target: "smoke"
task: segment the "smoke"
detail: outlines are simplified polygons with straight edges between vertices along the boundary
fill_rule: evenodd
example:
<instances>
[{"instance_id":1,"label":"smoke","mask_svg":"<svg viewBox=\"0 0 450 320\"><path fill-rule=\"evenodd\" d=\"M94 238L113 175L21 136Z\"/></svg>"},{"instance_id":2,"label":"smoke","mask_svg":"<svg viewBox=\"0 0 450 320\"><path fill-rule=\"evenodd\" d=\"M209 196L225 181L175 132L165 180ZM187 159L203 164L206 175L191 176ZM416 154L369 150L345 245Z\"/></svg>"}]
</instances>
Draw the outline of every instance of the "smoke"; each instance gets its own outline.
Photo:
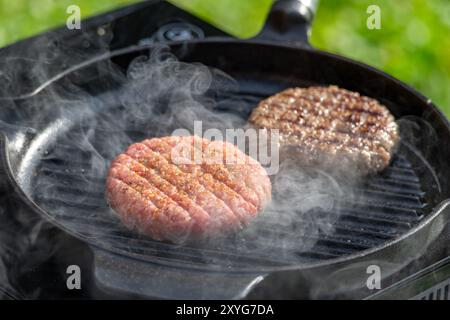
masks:
<instances>
[{"instance_id":1,"label":"smoke","mask_svg":"<svg viewBox=\"0 0 450 320\"><path fill-rule=\"evenodd\" d=\"M0 222L0 299L17 299L38 297L40 291L39 287L26 290L20 284L22 277L28 275L36 265L50 258L58 246L58 243L50 243L46 240L49 233L55 228L38 217L38 216L31 214L20 205L14 197L7 193L0 194ZM37 242L42 242L38 247ZM35 252L37 246L39 251Z\"/></svg>"},{"instance_id":2,"label":"smoke","mask_svg":"<svg viewBox=\"0 0 450 320\"><path fill-rule=\"evenodd\" d=\"M31 195L27 164L33 167L48 155L40 147L53 141L61 128L67 125L67 121L73 122L77 113L75 109L71 121L67 117L61 122L56 122L51 126L47 126L48 122L62 112L64 108L79 101L86 102L85 98L77 99L77 93L81 90L70 91L79 86L72 84L49 87L50 83L55 80L62 70L66 70L75 65L82 63L89 57L103 54L106 50L111 34L104 37L93 37L91 32L84 32L68 38L63 42L57 31L0 50L0 103L1 107L0 124L0 132L8 138L9 159L16 178L27 180L23 187ZM39 276L37 269L52 257L61 244L50 236L55 228L25 206L20 198L16 197L6 182L5 168L2 162L0 177L0 299L37 297L41 295L44 284L39 283L40 276L45 280L45 273ZM22 159L22 153L27 150L31 151ZM44 92L46 93L38 98L37 95Z\"/></svg>"},{"instance_id":3,"label":"smoke","mask_svg":"<svg viewBox=\"0 0 450 320\"><path fill-rule=\"evenodd\" d=\"M203 131L213 128L225 133L225 129L245 127L247 114L254 106L240 96L238 83L225 73L198 63L185 63L178 60L166 46L157 46L146 55L140 55L125 63L120 62L100 61L79 71L75 71L46 87L39 94L23 99L4 100L10 105L11 113L1 121L11 141L20 141L16 135L22 134L22 143L13 144L11 153L25 151L26 155L16 166L17 179L27 194L53 218L74 232L106 246L134 252L146 249L147 241L124 228L107 205L104 194L105 177L112 159L125 150L128 145L146 138L170 135L175 129L184 128L193 131L194 121L201 121ZM222 241L210 239L210 243L201 244L211 247L217 246L238 256L252 252L255 266L261 258L275 264L302 262L296 252L311 250L322 233L333 233L333 222L337 217L337 200L342 192L341 187L331 176L319 171L302 171L296 166L286 161L281 164L279 174L273 177L274 202L260 217L244 231ZM50 57L38 57L41 69L32 68L34 87L40 87L49 77L47 66L55 56L67 54L63 48L59 47ZM20 82L6 71L1 75L13 83ZM277 257L272 256L275 248L285 260L276 262ZM205 254L205 259L213 263L218 261ZM334 210L335 214L323 214Z\"/></svg>"},{"instance_id":4,"label":"smoke","mask_svg":"<svg viewBox=\"0 0 450 320\"><path fill-rule=\"evenodd\" d=\"M305 255L309 252L313 252L318 240L334 232L334 224L340 216L339 201L345 189L351 194L351 187L344 185L327 173L317 169L309 169L301 168L291 160L285 160L280 165L278 173L272 177L272 191L273 197L272 201L253 224L249 225L246 229L236 235L235 250L243 255L252 255L273 263L288 264L301 264L310 261Z\"/></svg>"},{"instance_id":5,"label":"smoke","mask_svg":"<svg viewBox=\"0 0 450 320\"><path fill-rule=\"evenodd\" d=\"M6 291L11 287L9 282L8 275L8 261L10 258L13 251L14 253L13 239L13 235L4 228L8 226L0 225L0 240L2 244L0 247L0 298L2 298L3 293L6 297ZM0 208L0 216L4 216L4 210Z\"/></svg>"}]
</instances>

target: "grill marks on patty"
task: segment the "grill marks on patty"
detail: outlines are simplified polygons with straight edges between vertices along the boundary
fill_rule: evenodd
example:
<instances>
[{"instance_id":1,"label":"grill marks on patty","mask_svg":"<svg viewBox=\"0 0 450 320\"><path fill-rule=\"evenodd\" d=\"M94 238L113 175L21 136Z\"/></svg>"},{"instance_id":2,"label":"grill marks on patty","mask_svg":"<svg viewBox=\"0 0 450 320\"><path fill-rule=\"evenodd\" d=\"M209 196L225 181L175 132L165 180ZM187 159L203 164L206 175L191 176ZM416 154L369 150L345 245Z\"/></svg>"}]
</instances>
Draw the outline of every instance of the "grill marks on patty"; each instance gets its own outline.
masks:
<instances>
[{"instance_id":1,"label":"grill marks on patty","mask_svg":"<svg viewBox=\"0 0 450 320\"><path fill-rule=\"evenodd\" d=\"M248 202L228 184L216 178L216 176L205 169L206 164L199 164L201 165L191 164L178 164L178 168L189 175L198 180L199 183L208 190L209 190L229 208L242 222L246 222L249 214L255 216L257 213L257 209L253 204ZM184 138L178 137L170 137L161 143L156 143L155 140L145 140L143 143L152 150L161 154L166 160L171 161L172 151L175 146L183 143ZM201 146L201 139L192 137L193 141L186 141L190 146L194 144L194 139L200 142Z\"/></svg>"},{"instance_id":2,"label":"grill marks on patty","mask_svg":"<svg viewBox=\"0 0 450 320\"><path fill-rule=\"evenodd\" d=\"M239 150L231 144L220 142L213 142L195 137L192 138L198 143L194 143L195 148L201 147L204 159L215 159L219 161L213 163L203 162L199 165L202 171L210 175L216 180L235 192L236 195L243 198L255 208L261 209L259 208L260 198L256 191L248 185L248 181L243 176L237 177L232 173L239 170L245 163L245 172L252 168L250 164L251 158L244 155L245 157L238 158ZM236 164L226 164L227 160L226 157L231 153L235 160L241 160L242 165Z\"/></svg>"},{"instance_id":3,"label":"grill marks on patty","mask_svg":"<svg viewBox=\"0 0 450 320\"><path fill-rule=\"evenodd\" d=\"M302 155L301 160L308 164L323 164L327 166L335 166L337 161L342 160L348 165L356 165L362 174L379 171L388 165L390 160L392 151L398 139L398 127L388 109L375 100L335 86L325 87L295 88L286 90L262 101L253 111L248 121L259 128L280 129L281 146L291 147L289 151Z\"/></svg>"},{"instance_id":4,"label":"grill marks on patty","mask_svg":"<svg viewBox=\"0 0 450 320\"><path fill-rule=\"evenodd\" d=\"M152 150L142 143L138 143L131 146L125 153L129 155L145 166L155 169L159 175L177 187L177 189L186 192L195 202L201 206L208 212L215 216L215 222L221 225L228 223L235 224L237 220L234 214L229 207L196 180L192 175L184 173L175 165L166 160L162 155Z\"/></svg>"},{"instance_id":5,"label":"grill marks on patty","mask_svg":"<svg viewBox=\"0 0 450 320\"><path fill-rule=\"evenodd\" d=\"M187 193L181 190L158 174L158 172L151 168L145 166L133 158L126 154L122 154L117 157L115 164L127 168L130 174L133 173L141 177L147 181L144 187L152 188L150 186L159 190L163 197L168 197L174 201L177 205L185 210L188 217L190 218L185 221L189 221L191 218L202 223L195 225L196 226L200 226L205 225L209 218L209 214L201 207L197 203L191 199ZM194 230L198 232L202 230Z\"/></svg>"},{"instance_id":6,"label":"grill marks on patty","mask_svg":"<svg viewBox=\"0 0 450 320\"><path fill-rule=\"evenodd\" d=\"M129 228L136 229L158 240L167 240L178 242L190 236L197 237L207 236L228 230L240 228L254 218L271 198L270 182L263 168L254 160L241 153L235 146L221 142L212 142L196 137L166 137L148 140L131 145L124 154L119 155L112 163L107 181L107 198L112 208L116 210L123 221ZM204 158L209 156L203 147L209 147L212 152L224 149L231 153L235 153L247 161L228 168L224 165L219 165L219 169L213 169L214 164L204 164L205 159L199 164L173 162L172 150L181 144L192 148L196 140L202 148ZM236 182L233 170L249 171L247 175L239 177L240 181L251 173L257 172L260 176L255 177L263 187L258 189L265 190L264 197L257 191L249 188L256 183ZM253 169L257 165L259 170Z\"/></svg>"}]
</instances>

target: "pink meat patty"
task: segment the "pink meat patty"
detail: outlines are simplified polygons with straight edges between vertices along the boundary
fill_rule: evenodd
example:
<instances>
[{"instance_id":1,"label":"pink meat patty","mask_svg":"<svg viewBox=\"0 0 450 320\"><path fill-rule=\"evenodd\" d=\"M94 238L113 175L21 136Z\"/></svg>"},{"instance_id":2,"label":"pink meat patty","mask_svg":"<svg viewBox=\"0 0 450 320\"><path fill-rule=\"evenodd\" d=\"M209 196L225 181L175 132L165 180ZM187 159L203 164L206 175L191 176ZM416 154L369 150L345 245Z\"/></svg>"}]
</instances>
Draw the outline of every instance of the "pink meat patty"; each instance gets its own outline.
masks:
<instances>
[{"instance_id":1,"label":"pink meat patty","mask_svg":"<svg viewBox=\"0 0 450 320\"><path fill-rule=\"evenodd\" d=\"M106 194L109 204L117 213L126 226L147 235L156 240L166 240L174 242L182 242L189 239L200 239L242 228L255 218L271 199L271 183L264 168L255 160L241 152L238 148L227 142L211 141L194 136L182 137L173 136L145 140L131 145L113 161L108 174L106 185Z\"/></svg>"}]
</instances>

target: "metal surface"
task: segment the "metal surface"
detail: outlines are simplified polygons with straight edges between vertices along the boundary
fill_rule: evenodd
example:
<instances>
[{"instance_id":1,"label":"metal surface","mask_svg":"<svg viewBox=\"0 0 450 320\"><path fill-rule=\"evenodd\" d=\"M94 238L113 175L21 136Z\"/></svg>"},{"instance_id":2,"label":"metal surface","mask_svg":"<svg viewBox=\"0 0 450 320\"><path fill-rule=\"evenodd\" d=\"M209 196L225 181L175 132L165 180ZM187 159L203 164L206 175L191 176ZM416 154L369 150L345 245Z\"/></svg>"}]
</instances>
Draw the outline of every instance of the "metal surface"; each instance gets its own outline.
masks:
<instances>
[{"instance_id":1,"label":"metal surface","mask_svg":"<svg viewBox=\"0 0 450 320\"><path fill-rule=\"evenodd\" d=\"M290 12L293 13L295 12L305 17L308 21L312 21L316 12L318 4L319 4L319 0L275 0L277 6L282 6L286 9L285 10Z\"/></svg>"},{"instance_id":2,"label":"metal surface","mask_svg":"<svg viewBox=\"0 0 450 320\"><path fill-rule=\"evenodd\" d=\"M16 300L17 298L12 294L5 289L2 289L0 286L0 300Z\"/></svg>"},{"instance_id":3,"label":"metal surface","mask_svg":"<svg viewBox=\"0 0 450 320\"><path fill-rule=\"evenodd\" d=\"M279 0L274 2L273 6L269 15L266 23L259 35L254 38L260 40L265 40L282 43L290 43L293 45L298 46L309 47L309 37L311 25L314 15L317 3L316 1L284 0Z\"/></svg>"},{"instance_id":4,"label":"metal surface","mask_svg":"<svg viewBox=\"0 0 450 320\"><path fill-rule=\"evenodd\" d=\"M450 300L450 279L448 279L428 289L422 293L414 297L413 296L413 300Z\"/></svg>"},{"instance_id":5,"label":"metal surface","mask_svg":"<svg viewBox=\"0 0 450 320\"><path fill-rule=\"evenodd\" d=\"M368 297L367 299L381 300L398 299L427 300L450 300L450 258L448 257L410 276L392 286L388 287L381 291Z\"/></svg>"}]
</instances>

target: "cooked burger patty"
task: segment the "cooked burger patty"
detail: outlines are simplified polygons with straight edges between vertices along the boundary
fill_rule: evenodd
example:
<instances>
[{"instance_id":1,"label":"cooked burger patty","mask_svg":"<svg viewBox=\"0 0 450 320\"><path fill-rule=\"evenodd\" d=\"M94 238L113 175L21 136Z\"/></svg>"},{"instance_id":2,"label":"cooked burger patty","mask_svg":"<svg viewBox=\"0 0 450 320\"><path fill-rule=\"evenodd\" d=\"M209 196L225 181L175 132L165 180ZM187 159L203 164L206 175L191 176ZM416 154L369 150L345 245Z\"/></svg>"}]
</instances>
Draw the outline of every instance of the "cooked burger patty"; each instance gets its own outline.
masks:
<instances>
[{"instance_id":1,"label":"cooked burger patty","mask_svg":"<svg viewBox=\"0 0 450 320\"><path fill-rule=\"evenodd\" d=\"M244 154L233 145L225 142L211 141L194 136L186 137L177 137L173 136L146 140L132 145L112 162L106 184L106 193L109 204L119 215L125 225L158 240L166 240L178 242L193 238L202 238L241 228L257 215L271 199L271 183L265 171L257 161Z\"/></svg>"},{"instance_id":2,"label":"cooked burger patty","mask_svg":"<svg viewBox=\"0 0 450 320\"><path fill-rule=\"evenodd\" d=\"M338 170L342 169L357 174L366 174L380 171L388 166L395 146L399 138L398 128L394 118L387 108L376 100L335 86L323 87L294 88L283 91L260 102L249 117L249 122L259 128L279 129L280 135L280 146L291 156L295 155L302 164L311 165L318 165Z\"/></svg>"}]
</instances>

